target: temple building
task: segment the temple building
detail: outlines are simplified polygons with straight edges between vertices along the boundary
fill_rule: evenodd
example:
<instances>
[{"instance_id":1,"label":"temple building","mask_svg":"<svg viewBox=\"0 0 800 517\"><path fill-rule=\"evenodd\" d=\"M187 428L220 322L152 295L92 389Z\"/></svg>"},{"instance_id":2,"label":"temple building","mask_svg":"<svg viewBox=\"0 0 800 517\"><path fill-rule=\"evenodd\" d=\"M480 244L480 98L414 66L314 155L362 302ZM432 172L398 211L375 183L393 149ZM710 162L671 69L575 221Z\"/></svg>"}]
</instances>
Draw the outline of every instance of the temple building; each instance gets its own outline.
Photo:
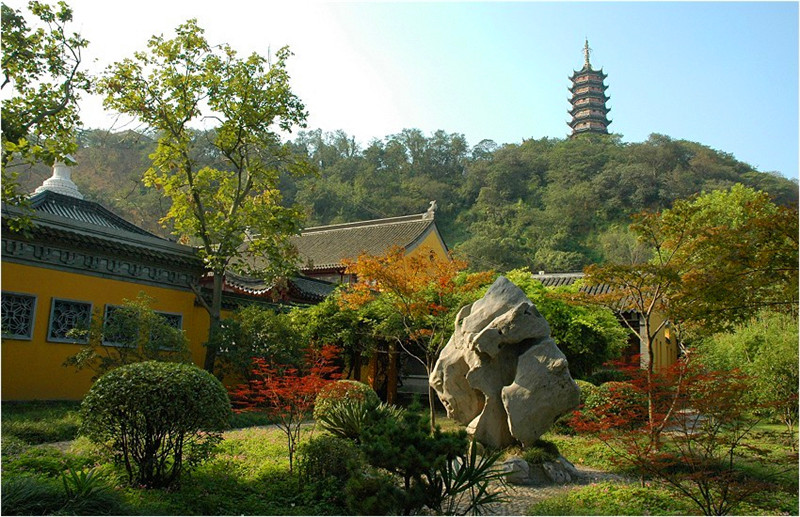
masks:
<instances>
[{"instance_id":1,"label":"temple building","mask_svg":"<svg viewBox=\"0 0 800 517\"><path fill-rule=\"evenodd\" d=\"M2 251L0 258L2 285L2 365L0 394L3 401L26 400L81 399L92 384L92 371L63 366L66 359L78 353L88 340L74 335L72 329L87 328L93 320L106 321L116 308L144 292L152 301L152 308L173 326L185 332L192 361L200 367L204 363L210 316L197 300L194 287L199 286L204 299L210 299L209 274L195 249L147 232L95 202L86 200L71 178L70 166L57 162L50 177L29 198L30 210L2 204ZM434 221L435 202L426 213L354 223L309 228L293 239L300 258L297 275L272 282L225 272L222 317L229 317L235 308L252 303L282 311L291 306L320 303L339 283L350 281L342 261L357 258L360 253L382 254L395 245L403 248L407 254L430 253L447 256L447 249ZM29 215L31 227L17 232L12 222ZM378 380L376 360L364 369L371 382ZM396 364L396 354L386 354L390 368ZM103 346L115 347L120 344L103 341Z\"/></svg>"},{"instance_id":2,"label":"temple building","mask_svg":"<svg viewBox=\"0 0 800 517\"><path fill-rule=\"evenodd\" d=\"M587 38L584 48L585 63L581 71L574 71L570 78L572 85L569 89L572 94L570 101L571 107L569 112L573 119L568 123L572 130L570 137L585 133L591 133L608 134L608 126L611 122L607 117L609 109L605 104L610 98L604 94L607 87L603 82L607 76L602 70L593 70L590 61L590 50Z\"/></svg>"}]
</instances>

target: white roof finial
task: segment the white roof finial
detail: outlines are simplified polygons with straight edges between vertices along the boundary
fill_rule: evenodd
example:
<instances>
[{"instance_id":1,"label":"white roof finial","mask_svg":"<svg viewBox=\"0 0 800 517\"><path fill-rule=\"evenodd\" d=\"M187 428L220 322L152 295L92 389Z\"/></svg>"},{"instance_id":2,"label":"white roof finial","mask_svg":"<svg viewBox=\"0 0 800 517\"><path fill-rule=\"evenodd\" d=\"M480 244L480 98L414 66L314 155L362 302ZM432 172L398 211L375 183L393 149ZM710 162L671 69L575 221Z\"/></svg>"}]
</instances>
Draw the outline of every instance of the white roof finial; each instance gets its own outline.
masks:
<instances>
[{"instance_id":1,"label":"white roof finial","mask_svg":"<svg viewBox=\"0 0 800 517\"><path fill-rule=\"evenodd\" d=\"M80 199L84 198L71 178L71 167L67 166L63 161L57 160L53 166L53 173L51 177L44 181L42 185L35 190L34 195L44 191L52 191L64 195ZM73 161L69 155L66 160Z\"/></svg>"}]
</instances>

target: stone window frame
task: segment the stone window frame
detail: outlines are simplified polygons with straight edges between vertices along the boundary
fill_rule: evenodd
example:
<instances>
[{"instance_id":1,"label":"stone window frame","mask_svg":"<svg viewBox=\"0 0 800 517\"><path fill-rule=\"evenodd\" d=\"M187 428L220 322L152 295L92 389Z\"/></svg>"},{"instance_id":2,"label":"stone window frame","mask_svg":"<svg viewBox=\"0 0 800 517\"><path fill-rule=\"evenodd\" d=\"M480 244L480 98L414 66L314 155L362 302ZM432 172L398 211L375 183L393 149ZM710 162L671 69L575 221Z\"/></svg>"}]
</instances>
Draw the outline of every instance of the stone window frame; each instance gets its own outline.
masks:
<instances>
[{"instance_id":1,"label":"stone window frame","mask_svg":"<svg viewBox=\"0 0 800 517\"><path fill-rule=\"evenodd\" d=\"M62 338L53 336L53 327L56 308L56 304L60 302L88 306L88 315L87 328L91 324L94 306L92 302L87 301L53 297L51 300L51 306L46 339L48 342L74 344L86 344L90 341L88 335L83 339L79 339L67 337Z\"/></svg>"},{"instance_id":2,"label":"stone window frame","mask_svg":"<svg viewBox=\"0 0 800 517\"><path fill-rule=\"evenodd\" d=\"M29 318L30 322L27 335L25 334L13 334L2 331L2 338L6 339L23 340L32 340L35 327L36 311L38 304L38 296L28 293L9 291L2 291L2 298L6 300L6 296L32 298L33 302L30 312L30 316Z\"/></svg>"}]
</instances>

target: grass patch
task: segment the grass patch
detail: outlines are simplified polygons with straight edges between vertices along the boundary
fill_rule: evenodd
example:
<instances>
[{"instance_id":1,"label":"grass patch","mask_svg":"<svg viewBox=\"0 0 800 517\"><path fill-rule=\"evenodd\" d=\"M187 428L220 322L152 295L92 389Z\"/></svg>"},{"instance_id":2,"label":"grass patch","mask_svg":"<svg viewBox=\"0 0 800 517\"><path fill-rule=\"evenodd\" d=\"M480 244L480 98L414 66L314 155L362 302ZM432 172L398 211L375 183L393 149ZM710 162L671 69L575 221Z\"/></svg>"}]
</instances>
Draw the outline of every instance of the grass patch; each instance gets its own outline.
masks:
<instances>
[{"instance_id":1,"label":"grass patch","mask_svg":"<svg viewBox=\"0 0 800 517\"><path fill-rule=\"evenodd\" d=\"M229 424L232 429L238 429L250 427L263 426L270 425L276 423L276 419L272 416L265 412L257 411L247 411L239 413L233 413L230 419Z\"/></svg>"},{"instance_id":2,"label":"grass patch","mask_svg":"<svg viewBox=\"0 0 800 517\"><path fill-rule=\"evenodd\" d=\"M2 402L2 432L3 438L12 437L31 445L71 440L77 436L80 423L79 414L80 402L64 401L14 403Z\"/></svg>"},{"instance_id":3,"label":"grass patch","mask_svg":"<svg viewBox=\"0 0 800 517\"><path fill-rule=\"evenodd\" d=\"M674 495L671 491L653 486L640 487L635 485L612 483L607 482L586 486L539 502L531 506L527 513L531 515L688 515L697 514L696 510Z\"/></svg>"}]
</instances>

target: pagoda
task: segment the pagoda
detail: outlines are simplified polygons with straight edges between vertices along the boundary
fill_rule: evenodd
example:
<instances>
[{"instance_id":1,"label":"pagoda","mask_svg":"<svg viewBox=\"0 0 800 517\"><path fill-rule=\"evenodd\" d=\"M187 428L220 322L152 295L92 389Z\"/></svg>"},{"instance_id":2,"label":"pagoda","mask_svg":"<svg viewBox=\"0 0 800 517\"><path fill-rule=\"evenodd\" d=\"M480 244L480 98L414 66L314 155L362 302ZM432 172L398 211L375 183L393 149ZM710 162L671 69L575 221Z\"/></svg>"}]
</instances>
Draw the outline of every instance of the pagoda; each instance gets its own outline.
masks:
<instances>
[{"instance_id":1,"label":"pagoda","mask_svg":"<svg viewBox=\"0 0 800 517\"><path fill-rule=\"evenodd\" d=\"M607 117L609 109L605 106L610 97L605 95L606 86L603 80L608 76L601 70L594 70L590 63L590 50L587 38L584 48L585 63L581 71L574 71L570 79L572 83L570 90L572 96L570 100L572 121L568 123L572 130L571 138L584 133L593 133L608 134L608 126L611 122Z\"/></svg>"}]
</instances>

